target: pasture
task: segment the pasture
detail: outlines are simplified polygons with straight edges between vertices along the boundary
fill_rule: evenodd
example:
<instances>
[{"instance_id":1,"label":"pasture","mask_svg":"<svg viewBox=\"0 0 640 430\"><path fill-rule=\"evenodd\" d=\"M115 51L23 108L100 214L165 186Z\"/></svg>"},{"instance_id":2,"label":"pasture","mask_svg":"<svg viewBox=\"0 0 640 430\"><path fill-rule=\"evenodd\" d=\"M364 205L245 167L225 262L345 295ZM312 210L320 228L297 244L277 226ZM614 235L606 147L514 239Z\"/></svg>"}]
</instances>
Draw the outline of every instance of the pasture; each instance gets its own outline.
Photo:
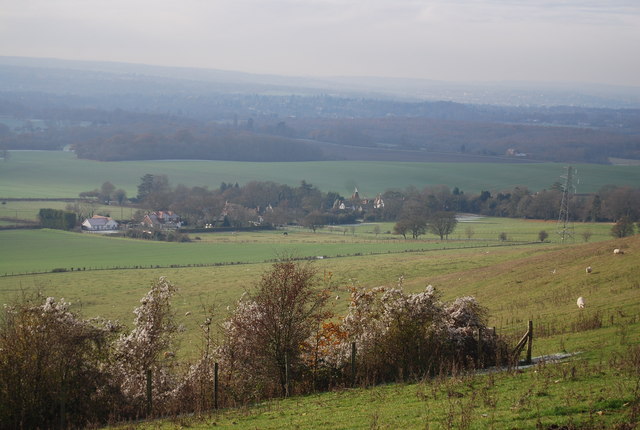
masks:
<instances>
[{"instance_id":1,"label":"pasture","mask_svg":"<svg viewBox=\"0 0 640 430\"><path fill-rule=\"evenodd\" d=\"M433 234L424 234L418 241L391 234L393 223L379 224L381 234L374 234L374 224L362 224L355 226L330 226L320 229L316 233L300 228L289 228L286 237L279 231L204 233L191 234L191 243L178 243L156 242L54 230L12 230L0 231L0 275L46 272L59 268L70 270L89 270L96 269L174 267L267 262L285 254L303 258L354 256L464 248L491 247L537 242L539 230L544 230L550 233L546 243L533 246L546 246L561 239L556 233L556 223L513 219L472 217L469 221L461 222L448 240L441 241ZM591 231L591 241L608 240L610 225L599 223L581 223L574 226L574 239L582 242L581 232ZM498 240L500 233L506 233L507 241Z\"/></svg>"},{"instance_id":2,"label":"pasture","mask_svg":"<svg viewBox=\"0 0 640 430\"><path fill-rule=\"evenodd\" d=\"M640 261L640 237L569 246L556 245L544 248L524 246L484 250L447 250L433 255L417 254L324 260L316 263L324 274L352 269L362 277L349 281L371 286L394 282L392 277L407 268L405 290L417 290L429 283L440 289L446 300L472 293L489 309L492 322L502 334L522 335L528 319L534 320L534 356L565 352L578 354L558 363L543 360L531 369L483 374L466 373L449 378L438 377L407 384L393 384L269 401L237 410L225 410L200 417L189 416L138 424L135 428L167 428L186 427L199 429L218 428L447 428L620 428L623 423L637 423L639 337L640 319L640 284L637 277L637 268ZM578 310L574 299L579 295L585 296L587 309ZM612 253L613 247L621 247L626 253L619 257ZM595 268L591 274L584 273L585 264ZM339 286L335 294L342 296L347 292ZM346 306L341 296L342 307L336 305L337 313ZM255 278L257 273L236 280Z\"/></svg>"},{"instance_id":3,"label":"pasture","mask_svg":"<svg viewBox=\"0 0 640 430\"><path fill-rule=\"evenodd\" d=\"M172 185L201 186L216 188L223 182L244 184L250 181L269 181L296 186L304 179L324 192L335 191L349 196L357 185L361 196L373 198L376 194L389 189L402 189L412 185L418 188L443 184L451 188L456 187L468 193L478 193L483 190L496 191L509 190L517 186L525 186L534 191L550 188L565 172L564 165L551 163L513 164L465 163L358 162L346 161L272 163L227 162L219 161L145 161L101 162L77 159L72 152L28 151L12 151L9 161L0 163L0 198L76 198L79 193L97 188L107 181L125 190L129 196L135 196L142 176L147 173L167 175ZM636 186L640 181L640 166L578 165L578 193L593 192L608 184Z\"/></svg>"},{"instance_id":4,"label":"pasture","mask_svg":"<svg viewBox=\"0 0 640 430\"><path fill-rule=\"evenodd\" d=\"M609 224L588 224L576 226L593 232L592 243L584 245L577 242L562 245L553 233L554 223L492 218L484 218L460 223L454 235L463 234L467 224L475 227L474 237L441 241L428 234L419 240L404 240L400 236L383 233L375 236L372 224L359 225L354 229L324 228L315 233L302 229L290 229L286 237L279 231L201 234L191 243L154 242L51 230L16 230L0 231L0 303L5 303L22 294L40 290L45 294L70 300L87 316L101 316L129 323L131 312L154 279L164 275L179 286L180 292L175 304L179 316L191 312L183 322L189 329L185 350L193 352L198 334L197 326L204 305L215 304L220 311L233 304L243 292L257 281L273 259L283 256L308 257L326 256L313 262L322 280L333 288L338 298L332 303L338 315L346 309L349 286L355 284L371 287L395 283L401 275L405 280L405 288L415 292L431 283L442 291L446 300L462 295L475 295L491 309L494 325L507 329L533 315L531 309L553 323L542 307L509 305L515 299L509 285L525 288L526 296L535 294L524 287L540 281L536 288L543 297L547 294L543 282L573 282L573 272L582 273L584 267L565 272L559 264L565 253L574 248L602 246L609 241ZM534 276L519 273L519 260L548 255ZM536 243L538 230L546 228L554 242ZM507 231L510 240L504 243L496 239L499 231ZM567 300L567 309L573 309L575 299ZM392 224L382 224L381 232L388 231ZM596 269L601 270L597 261L590 261ZM52 273L55 268L68 271ZM549 276L555 268L557 276Z\"/></svg>"},{"instance_id":5,"label":"pasture","mask_svg":"<svg viewBox=\"0 0 640 430\"><path fill-rule=\"evenodd\" d=\"M145 252L171 260L205 254L218 258L225 255L243 259L247 264L197 267L169 267L120 270L87 270L15 276L0 276L0 304L36 290L72 302L72 308L87 317L100 316L130 324L133 319L132 311L153 280L165 275L180 289L173 302L177 320L186 330L180 334L180 357L194 359L201 344L199 325L205 316L205 308L213 305L215 320L219 323L244 291L251 288L269 267L269 263L258 261L265 249L316 250L325 245L343 250L350 243L363 249L389 244L435 246L430 250L327 258L314 261L320 282L335 295L329 304L337 318L346 312L350 285L371 286L395 284L402 275L406 291L419 291L429 284L436 286L445 301L472 294L489 310L489 324L514 340L521 336L529 319L534 321L534 356L562 352L581 352L565 364L542 364L534 370L490 375L468 375L354 390L344 390L263 403L239 410L221 411L202 418L182 417L147 424L148 428L289 428L425 428L457 428L473 422L472 428L536 428L589 422L607 428L629 419L638 392L633 391L639 378L629 347L639 343L640 291L637 268L640 264L640 236L611 240L607 236L610 225L585 225L595 233L590 243L506 243L484 239L484 246L457 248L454 244L468 245L466 240L404 240L382 233L376 238L371 225L359 225L353 233L328 228L315 234L304 230L289 230L287 237L278 232L203 235L200 241L185 244L146 242L48 230L0 232L0 261L18 265L23 257L34 267L42 261L68 262L69 255L58 261L56 254L75 249L75 258L89 258L110 263L139 261ZM534 237L542 226L552 226L556 223L488 218L476 220L474 242L502 230L517 231ZM579 310L575 302L577 296L585 297L587 309ZM28 256L44 243L44 251L36 256ZM623 248L625 255L613 255L612 248ZM587 265L594 267L591 275L584 272ZM9 243L15 252L4 252ZM200 252L184 251L194 246Z\"/></svg>"}]
</instances>

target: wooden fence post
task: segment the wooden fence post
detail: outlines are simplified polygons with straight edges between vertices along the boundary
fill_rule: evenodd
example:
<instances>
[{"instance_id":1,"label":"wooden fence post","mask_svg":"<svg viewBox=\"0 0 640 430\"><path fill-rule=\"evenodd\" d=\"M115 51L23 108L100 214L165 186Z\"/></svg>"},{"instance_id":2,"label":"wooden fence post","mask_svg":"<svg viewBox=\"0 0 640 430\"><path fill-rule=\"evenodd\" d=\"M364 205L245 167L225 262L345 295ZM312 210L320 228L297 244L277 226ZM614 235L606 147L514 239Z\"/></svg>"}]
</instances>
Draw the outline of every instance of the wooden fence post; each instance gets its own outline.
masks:
<instances>
[{"instance_id":1,"label":"wooden fence post","mask_svg":"<svg viewBox=\"0 0 640 430\"><path fill-rule=\"evenodd\" d=\"M288 359L288 355L286 352L284 357L285 363L285 397L289 397L289 370Z\"/></svg>"},{"instance_id":2,"label":"wooden fence post","mask_svg":"<svg viewBox=\"0 0 640 430\"><path fill-rule=\"evenodd\" d=\"M66 368L63 372L63 379L61 384L60 407L60 429L66 429L66 399L67 395L66 382Z\"/></svg>"},{"instance_id":3,"label":"wooden fence post","mask_svg":"<svg viewBox=\"0 0 640 430\"><path fill-rule=\"evenodd\" d=\"M352 386L355 386L356 374L356 343L352 341L351 348L351 380Z\"/></svg>"},{"instance_id":4,"label":"wooden fence post","mask_svg":"<svg viewBox=\"0 0 640 430\"><path fill-rule=\"evenodd\" d=\"M152 373L151 369L147 369L146 372L146 382L147 410L147 414L148 416L152 414Z\"/></svg>"},{"instance_id":5,"label":"wooden fence post","mask_svg":"<svg viewBox=\"0 0 640 430\"><path fill-rule=\"evenodd\" d=\"M218 410L218 391L219 385L218 376L219 366L218 362L215 362L214 365L214 409Z\"/></svg>"},{"instance_id":6,"label":"wooden fence post","mask_svg":"<svg viewBox=\"0 0 640 430\"><path fill-rule=\"evenodd\" d=\"M526 361L527 365L532 363L532 351L533 329L533 323L530 319L528 322L527 343L527 356Z\"/></svg>"},{"instance_id":7,"label":"wooden fence post","mask_svg":"<svg viewBox=\"0 0 640 430\"><path fill-rule=\"evenodd\" d=\"M480 327L478 328L477 337L477 353L476 368L481 368L482 364L482 328Z\"/></svg>"}]
</instances>

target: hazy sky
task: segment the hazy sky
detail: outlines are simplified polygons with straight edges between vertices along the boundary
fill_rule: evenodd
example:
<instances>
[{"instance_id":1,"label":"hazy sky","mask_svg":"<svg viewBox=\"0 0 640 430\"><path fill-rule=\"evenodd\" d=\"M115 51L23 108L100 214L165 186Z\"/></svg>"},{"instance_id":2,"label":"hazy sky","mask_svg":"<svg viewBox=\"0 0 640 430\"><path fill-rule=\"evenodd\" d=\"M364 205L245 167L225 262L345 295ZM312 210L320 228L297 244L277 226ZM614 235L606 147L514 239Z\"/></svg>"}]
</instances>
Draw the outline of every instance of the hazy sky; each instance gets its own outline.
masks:
<instances>
[{"instance_id":1,"label":"hazy sky","mask_svg":"<svg viewBox=\"0 0 640 430\"><path fill-rule=\"evenodd\" d=\"M272 74L311 76L337 76L341 75L407 77L455 81L569 81L620 84L640 86L640 0L172 0L0 0L0 55L117 61L162 65L189 66Z\"/></svg>"}]
</instances>

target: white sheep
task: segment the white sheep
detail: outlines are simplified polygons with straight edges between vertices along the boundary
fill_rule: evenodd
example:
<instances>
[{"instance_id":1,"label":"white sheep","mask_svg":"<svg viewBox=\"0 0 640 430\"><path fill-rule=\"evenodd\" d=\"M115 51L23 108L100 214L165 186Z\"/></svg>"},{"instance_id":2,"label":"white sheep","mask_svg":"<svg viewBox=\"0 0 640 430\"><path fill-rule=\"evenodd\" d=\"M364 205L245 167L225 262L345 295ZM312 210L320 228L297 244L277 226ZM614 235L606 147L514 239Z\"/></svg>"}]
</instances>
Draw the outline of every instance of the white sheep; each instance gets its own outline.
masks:
<instances>
[{"instance_id":1,"label":"white sheep","mask_svg":"<svg viewBox=\"0 0 640 430\"><path fill-rule=\"evenodd\" d=\"M613 250L613 254L615 255L619 255L624 254L623 250L618 248L617 248Z\"/></svg>"},{"instance_id":2,"label":"white sheep","mask_svg":"<svg viewBox=\"0 0 640 430\"><path fill-rule=\"evenodd\" d=\"M577 300L577 306L581 309L583 309L585 306L585 302L583 297L581 295Z\"/></svg>"},{"instance_id":3,"label":"white sheep","mask_svg":"<svg viewBox=\"0 0 640 430\"><path fill-rule=\"evenodd\" d=\"M588 274L592 273L592 268L591 266L587 266L586 269L586 273Z\"/></svg>"}]
</instances>

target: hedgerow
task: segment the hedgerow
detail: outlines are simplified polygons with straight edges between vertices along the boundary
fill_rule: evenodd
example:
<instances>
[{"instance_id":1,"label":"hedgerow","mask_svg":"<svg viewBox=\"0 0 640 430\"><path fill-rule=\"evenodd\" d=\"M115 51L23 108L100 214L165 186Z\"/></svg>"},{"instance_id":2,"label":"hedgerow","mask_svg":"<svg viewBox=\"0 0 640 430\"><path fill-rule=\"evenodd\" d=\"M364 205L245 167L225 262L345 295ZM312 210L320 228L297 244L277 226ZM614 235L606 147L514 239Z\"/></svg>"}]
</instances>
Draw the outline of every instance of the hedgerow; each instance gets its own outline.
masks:
<instances>
[{"instance_id":1,"label":"hedgerow","mask_svg":"<svg viewBox=\"0 0 640 430\"><path fill-rule=\"evenodd\" d=\"M472 297L464 297L445 304L431 285L421 292L408 294L403 291L401 279L397 285L366 289L352 286L350 305L346 315L338 320L327 310L327 300L331 292L330 282L318 278L312 263L287 259L274 263L257 284L241 297L220 326L220 343L214 343L212 316L208 316L201 326L204 340L201 357L193 364L176 359L176 343L179 332L171 305L178 288L164 277L156 281L135 310L133 328L127 333L119 323L97 319L86 320L70 310L68 302L38 296L4 308L0 321L0 428L33 428L80 427L143 417L207 411L215 406L237 406L271 397L285 396L356 384L368 384L417 378L499 363L507 357L505 342L486 327L486 310ZM219 367L219 393L214 391L214 378Z\"/></svg>"}]
</instances>

